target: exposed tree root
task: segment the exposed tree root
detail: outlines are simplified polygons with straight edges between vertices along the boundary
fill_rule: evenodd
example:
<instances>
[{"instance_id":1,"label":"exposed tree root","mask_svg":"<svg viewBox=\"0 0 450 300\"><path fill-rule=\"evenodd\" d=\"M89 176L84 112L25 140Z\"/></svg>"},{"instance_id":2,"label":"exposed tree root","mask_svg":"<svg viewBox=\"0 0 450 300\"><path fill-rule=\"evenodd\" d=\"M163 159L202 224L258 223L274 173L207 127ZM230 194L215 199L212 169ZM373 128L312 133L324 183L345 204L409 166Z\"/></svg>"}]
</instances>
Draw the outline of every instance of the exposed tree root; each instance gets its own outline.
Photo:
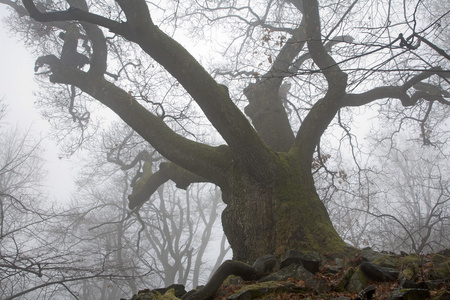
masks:
<instances>
[{"instance_id":1,"label":"exposed tree root","mask_svg":"<svg viewBox=\"0 0 450 300\"><path fill-rule=\"evenodd\" d=\"M220 287L226 278L231 275L240 276L244 280L257 280L273 269L277 261L273 255L266 255L257 259L252 266L242 262L233 260L227 260L219 267L210 280L202 289L192 294L187 294L181 299L188 300L204 300L212 297Z\"/></svg>"}]
</instances>

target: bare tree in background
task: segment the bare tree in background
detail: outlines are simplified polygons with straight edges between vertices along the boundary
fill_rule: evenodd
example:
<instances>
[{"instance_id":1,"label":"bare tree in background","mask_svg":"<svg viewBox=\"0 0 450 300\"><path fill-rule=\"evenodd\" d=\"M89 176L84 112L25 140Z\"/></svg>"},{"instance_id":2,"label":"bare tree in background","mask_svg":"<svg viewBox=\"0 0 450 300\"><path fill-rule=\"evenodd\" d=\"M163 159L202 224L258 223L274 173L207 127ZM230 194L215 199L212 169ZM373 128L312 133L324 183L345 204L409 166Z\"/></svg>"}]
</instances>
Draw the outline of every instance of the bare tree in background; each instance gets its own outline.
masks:
<instances>
[{"instance_id":1,"label":"bare tree in background","mask_svg":"<svg viewBox=\"0 0 450 300\"><path fill-rule=\"evenodd\" d=\"M39 142L32 141L28 133L20 133L19 128L11 129L2 124L0 138L0 250L0 274L1 286L0 295L2 299L7 297L27 288L32 277L42 276L43 261L31 254L38 251L41 245L34 245L33 241L38 237L37 229L51 217L40 206L43 197L39 189L43 171L40 156Z\"/></svg>"},{"instance_id":2,"label":"bare tree in background","mask_svg":"<svg viewBox=\"0 0 450 300\"><path fill-rule=\"evenodd\" d=\"M67 92L54 95L53 106L64 105L74 123L85 132L92 117L86 108L97 100L109 108L148 142L166 159L129 197L131 209L138 209L169 179L182 189L195 182L210 182L220 187L226 207L222 214L222 223L235 259L250 262L267 253L282 255L288 249L304 249L320 251L345 251L347 246L333 227L328 213L317 192L313 177L315 158L323 166L316 169L327 174L332 182L344 176L331 161L341 157L332 153L327 165L323 164L324 151L349 149L358 165L358 148L354 147L351 129L359 114L366 108L388 114L402 113L421 127L423 143L438 144L426 129L432 122L430 111L448 111L448 44L442 43L439 35L448 28L447 12L427 19L429 1L414 2L396 1L350 2L302 1L298 0L253 2L243 1L199 1L155 3L151 1L135 0L109 2L103 1L39 1L23 0L23 6L13 1L2 1L13 7L18 14L16 32L23 28L30 37L32 32L39 42L40 55L36 61L36 71ZM189 52L210 45L207 62L203 65ZM122 62L113 49L118 45L136 56ZM173 122L170 111L197 121L189 125ZM213 128L220 139L210 139L202 134ZM192 32L196 32L197 46L183 37ZM335 147L332 140L349 141ZM160 70L153 76L138 76L151 73L154 68ZM438 138L445 143L448 132ZM433 128L432 133L440 132L443 128ZM402 119L393 116L392 120L400 123ZM214 57L214 48L220 52Z\"/></svg>"},{"instance_id":3,"label":"bare tree in background","mask_svg":"<svg viewBox=\"0 0 450 300\"><path fill-rule=\"evenodd\" d=\"M66 220L68 215L54 209L50 203L45 203L45 196L41 189L41 181L44 175L43 162L41 156L40 141L34 141L29 132L22 132L17 128L2 124L0 138L0 267L0 298L5 299L14 299L29 293L37 298L49 298L62 289L70 294L70 290L66 290L66 286L69 282L83 278L90 278L94 274L101 275L102 272L86 266L79 262L77 255L66 248L70 244L61 242L60 235L48 233L55 227L61 228L62 222Z\"/></svg>"},{"instance_id":4,"label":"bare tree in background","mask_svg":"<svg viewBox=\"0 0 450 300\"><path fill-rule=\"evenodd\" d=\"M222 234L216 235L220 224L218 217L222 209L219 189L207 184L196 184L181 193L171 182L162 185L148 203L139 210L131 213L127 210L130 185L136 188L155 170L156 163L162 159L155 151L147 147L145 142L127 126L120 124L113 124L110 131L100 136L97 143L91 145L91 155L83 169L83 174L79 180L80 192L74 195L73 210L83 207L79 214L83 216L75 227L80 227L80 240L86 240L86 248L89 243L95 244L106 253L110 253L109 260L122 275L130 281L124 281L106 282L91 280L83 283L83 290L89 291L91 295L96 295L95 291L112 287L120 287L119 292L129 290L128 294L137 293L136 288L141 288L168 286L175 283L190 287L205 283L214 265L221 263L229 248L222 248L217 252L211 252L211 243ZM124 295L109 293L108 297L119 297ZM146 275L141 276L136 272L138 268ZM80 284L72 284L81 290Z\"/></svg>"},{"instance_id":5,"label":"bare tree in background","mask_svg":"<svg viewBox=\"0 0 450 300\"><path fill-rule=\"evenodd\" d=\"M327 203L337 230L346 241L357 247L372 247L376 249L397 252L401 251L420 254L438 251L450 247L450 241L447 234L450 230L450 183L448 179L448 154L437 147L429 145L422 146L415 141L414 136L408 136L403 133L393 138L382 141L373 136L369 139L377 144L375 153L371 154L365 166L365 176L355 183L355 178L348 178L347 182L343 183L333 199ZM360 185L364 186L359 194L349 194L346 185Z\"/></svg>"},{"instance_id":6,"label":"bare tree in background","mask_svg":"<svg viewBox=\"0 0 450 300\"><path fill-rule=\"evenodd\" d=\"M374 179L380 187L381 192L378 196L382 199L375 198L372 207L367 212L378 218L380 235L378 248L387 250L411 252L419 254L441 250L450 247L450 240L447 233L450 232L450 183L448 177L448 159L443 153L436 149L430 149L415 147L405 140L399 149L391 149L389 156L389 161L382 164L383 168L378 180ZM410 144L410 149L404 146Z\"/></svg>"},{"instance_id":7,"label":"bare tree in background","mask_svg":"<svg viewBox=\"0 0 450 300\"><path fill-rule=\"evenodd\" d=\"M47 199L41 188L41 182L44 177L43 162L41 155L40 141L34 141L29 132L22 133L18 128L11 129L9 125L1 124L0 131L0 295L1 300L29 297L36 299L62 299L66 297L88 299L108 299L117 295L122 296L136 290L132 288L121 290L125 283L131 287L135 286L135 280L148 275L150 268L141 273L139 266L133 265L126 269L127 262L121 261L120 248L109 247L109 251L96 246L103 242L107 244L114 241L109 233L104 231L95 236L84 235L83 229L87 226L86 212L79 208L75 210L62 210ZM81 286L88 281L91 295ZM117 234L118 230L114 232L114 239L121 239ZM98 290L91 288L97 285ZM106 286L100 285L107 282Z\"/></svg>"}]
</instances>

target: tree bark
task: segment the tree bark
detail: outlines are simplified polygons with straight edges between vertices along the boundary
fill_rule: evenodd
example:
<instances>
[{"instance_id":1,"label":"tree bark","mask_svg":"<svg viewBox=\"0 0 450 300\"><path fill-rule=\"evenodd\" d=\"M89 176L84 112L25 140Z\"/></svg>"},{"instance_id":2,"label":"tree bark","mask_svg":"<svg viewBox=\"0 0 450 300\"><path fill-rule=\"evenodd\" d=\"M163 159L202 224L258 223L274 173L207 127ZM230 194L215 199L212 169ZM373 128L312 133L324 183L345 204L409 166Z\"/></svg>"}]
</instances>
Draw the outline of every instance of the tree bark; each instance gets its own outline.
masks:
<instances>
[{"instance_id":1,"label":"tree bark","mask_svg":"<svg viewBox=\"0 0 450 300\"><path fill-rule=\"evenodd\" d=\"M266 254L274 254L280 257L289 249L298 249L322 252L340 252L345 250L346 246L335 230L329 218L327 211L317 195L310 169L310 167L301 165L301 161L292 155L280 153L277 159L268 163L276 166L276 171L271 182L264 185L254 181L242 171L239 167L235 166L229 175L230 181L228 186L222 187L223 199L227 206L222 215L222 222L225 233L233 250L233 259L251 263L257 258Z\"/></svg>"}]
</instances>

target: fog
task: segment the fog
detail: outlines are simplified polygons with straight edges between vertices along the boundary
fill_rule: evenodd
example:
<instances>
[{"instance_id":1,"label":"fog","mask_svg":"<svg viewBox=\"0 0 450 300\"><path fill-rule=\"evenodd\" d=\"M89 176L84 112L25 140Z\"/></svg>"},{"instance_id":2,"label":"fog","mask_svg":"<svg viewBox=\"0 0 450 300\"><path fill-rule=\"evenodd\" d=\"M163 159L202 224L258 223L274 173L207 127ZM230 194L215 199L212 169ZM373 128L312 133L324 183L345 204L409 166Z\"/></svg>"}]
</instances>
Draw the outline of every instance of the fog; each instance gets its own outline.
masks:
<instances>
[{"instance_id":1,"label":"fog","mask_svg":"<svg viewBox=\"0 0 450 300\"><path fill-rule=\"evenodd\" d=\"M189 289L205 284L225 259L232 257L252 270L252 263L268 253L280 260L294 250L341 254L368 247L375 251L407 252L423 256L450 247L450 152L448 46L449 14L430 0L418 1L415 8L405 6L404 0L384 1L390 9L383 10L381 2L335 1L332 6L316 1L204 1L136 1L144 6L133 6L126 1L88 1L89 9L102 15L99 25L52 19L53 24L16 16L12 36L7 27L0 27L0 98L8 109L0 129L20 128L15 137L2 136L1 160L0 173L0 298L75 299L109 299L128 298L142 289L153 289L179 283ZM69 9L62 15L81 20L90 14L74 15L85 1L24 1L49 11ZM0 1L0 18L12 12L4 4L21 6L22 2ZM53 18L61 14L32 14L34 18ZM42 164L46 175L35 178ZM142 10L147 2L151 18ZM26 50L19 35L31 46Z\"/></svg>"},{"instance_id":2,"label":"fog","mask_svg":"<svg viewBox=\"0 0 450 300\"><path fill-rule=\"evenodd\" d=\"M45 187L45 191L49 193L49 199L54 200L62 204L68 201L71 193L75 189L74 178L77 169L75 160L72 158L63 157L59 148L55 141L49 137L50 126L47 120L43 119L39 110L34 104L36 99L33 93L39 88L34 79L35 76L33 70L36 57L27 50L19 39L10 33L8 29L0 25L0 38L1 42L0 53L0 64L2 71L0 74L0 97L7 106L8 110L2 126L18 126L22 133L30 130L30 134L37 140L43 139L44 158L46 162L45 167L48 173L43 183ZM2 20L11 12L4 5L0 5L0 17Z\"/></svg>"}]
</instances>

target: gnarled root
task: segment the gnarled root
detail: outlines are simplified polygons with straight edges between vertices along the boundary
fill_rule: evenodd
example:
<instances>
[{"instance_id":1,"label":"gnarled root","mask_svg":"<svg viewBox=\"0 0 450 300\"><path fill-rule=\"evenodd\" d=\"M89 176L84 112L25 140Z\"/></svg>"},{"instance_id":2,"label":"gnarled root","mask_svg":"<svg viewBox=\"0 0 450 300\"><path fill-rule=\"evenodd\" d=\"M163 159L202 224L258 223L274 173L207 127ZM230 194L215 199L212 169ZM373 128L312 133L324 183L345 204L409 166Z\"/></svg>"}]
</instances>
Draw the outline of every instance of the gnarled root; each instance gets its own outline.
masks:
<instances>
[{"instance_id":1,"label":"gnarled root","mask_svg":"<svg viewBox=\"0 0 450 300\"><path fill-rule=\"evenodd\" d=\"M273 255L266 255L257 259L253 265L253 267L247 264L239 261L229 260L225 261L216 271L204 288L192 294L187 294L181 299L188 300L204 300L212 297L220 287L226 278L231 275L240 276L244 280L256 280L262 277L267 272L271 271L274 267L277 261Z\"/></svg>"}]
</instances>

